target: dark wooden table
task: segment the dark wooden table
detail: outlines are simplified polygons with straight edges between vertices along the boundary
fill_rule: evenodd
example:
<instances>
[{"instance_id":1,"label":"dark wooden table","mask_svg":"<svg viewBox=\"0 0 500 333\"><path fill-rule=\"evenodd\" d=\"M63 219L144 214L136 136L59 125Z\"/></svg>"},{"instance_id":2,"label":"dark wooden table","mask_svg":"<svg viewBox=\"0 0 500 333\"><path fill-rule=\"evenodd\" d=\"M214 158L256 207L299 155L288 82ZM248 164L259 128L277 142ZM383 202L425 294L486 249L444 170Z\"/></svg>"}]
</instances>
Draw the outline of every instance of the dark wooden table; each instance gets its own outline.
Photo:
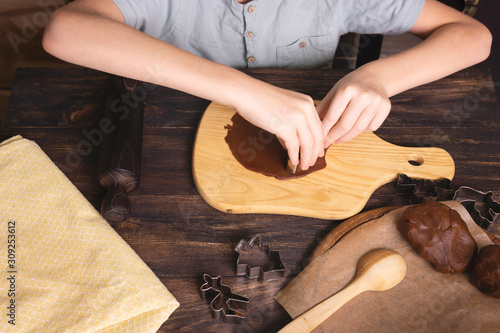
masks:
<instances>
[{"instance_id":1,"label":"dark wooden table","mask_svg":"<svg viewBox=\"0 0 500 333\"><path fill-rule=\"evenodd\" d=\"M232 215L220 212L207 205L198 194L191 175L191 152L198 122L209 102L171 89L157 87L148 91L145 97L145 114L141 182L139 188L130 194L132 210L129 220L112 225L115 229L155 273L179 301L181 305L161 328L160 332L180 331L191 332L275 332L291 320L273 297L303 269L307 259L321 238L340 222L300 217L262 214ZM500 200L500 113L489 72L484 69L468 69L433 83L416 88L392 98L392 113L377 134L387 141L400 145L442 147L452 155L456 164L456 173L452 183L456 187L467 185L483 191L494 191L496 200ZM87 69L20 68L17 72L1 140L17 133L36 142L97 209L104 195L96 180L100 144L97 136L92 144L88 134L98 128L106 97L112 93L112 76ZM286 277L281 281L263 283L234 276L233 248L240 239L248 239L257 234L271 243L272 248L280 251L286 268ZM226 324L211 318L208 303L200 298L199 289L204 273L223 276L223 282L232 286L234 291L251 299L248 320L244 325ZM248 74L273 84L305 93L320 100L340 77L347 73L342 71L320 70L251 70ZM408 204L408 198L393 195L393 184L386 184L374 193L364 210L385 206ZM494 225L487 230L500 237L500 226Z\"/></svg>"}]
</instances>

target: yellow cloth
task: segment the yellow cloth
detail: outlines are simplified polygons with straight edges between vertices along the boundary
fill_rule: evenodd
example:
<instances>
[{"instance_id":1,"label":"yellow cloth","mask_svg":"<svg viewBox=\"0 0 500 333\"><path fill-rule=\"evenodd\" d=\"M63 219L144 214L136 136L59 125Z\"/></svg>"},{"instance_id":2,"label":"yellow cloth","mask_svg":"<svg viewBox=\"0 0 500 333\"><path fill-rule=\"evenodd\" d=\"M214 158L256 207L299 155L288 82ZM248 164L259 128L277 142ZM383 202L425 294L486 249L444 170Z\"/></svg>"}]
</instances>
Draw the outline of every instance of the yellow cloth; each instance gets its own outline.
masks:
<instances>
[{"instance_id":1,"label":"yellow cloth","mask_svg":"<svg viewBox=\"0 0 500 333\"><path fill-rule=\"evenodd\" d=\"M149 268L101 216L76 188L33 141L17 136L0 143L0 257L2 270L0 297L1 305L0 332L156 332L162 324L179 305L177 301ZM13 313L15 326L11 322ZM12 312L12 303L16 307Z\"/></svg>"}]
</instances>

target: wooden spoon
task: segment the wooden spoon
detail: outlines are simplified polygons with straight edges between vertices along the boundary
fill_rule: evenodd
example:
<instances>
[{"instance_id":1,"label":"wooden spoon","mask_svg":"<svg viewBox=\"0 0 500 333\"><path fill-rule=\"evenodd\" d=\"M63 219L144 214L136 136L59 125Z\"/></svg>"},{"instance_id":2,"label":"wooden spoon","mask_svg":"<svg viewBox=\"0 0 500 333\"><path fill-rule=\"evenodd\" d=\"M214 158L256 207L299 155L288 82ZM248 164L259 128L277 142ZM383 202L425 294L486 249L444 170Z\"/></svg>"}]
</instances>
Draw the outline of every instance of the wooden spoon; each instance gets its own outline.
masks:
<instances>
[{"instance_id":1,"label":"wooden spoon","mask_svg":"<svg viewBox=\"0 0 500 333\"><path fill-rule=\"evenodd\" d=\"M385 249L375 250L366 254L359 260L355 279L345 288L295 319L281 330L278 332L283 333L290 332L294 333L305 332L310 332L350 300L361 293L368 290L377 291L382 291L390 289L402 281L406 273L406 265L404 259L397 253L393 251Z\"/></svg>"}]
</instances>

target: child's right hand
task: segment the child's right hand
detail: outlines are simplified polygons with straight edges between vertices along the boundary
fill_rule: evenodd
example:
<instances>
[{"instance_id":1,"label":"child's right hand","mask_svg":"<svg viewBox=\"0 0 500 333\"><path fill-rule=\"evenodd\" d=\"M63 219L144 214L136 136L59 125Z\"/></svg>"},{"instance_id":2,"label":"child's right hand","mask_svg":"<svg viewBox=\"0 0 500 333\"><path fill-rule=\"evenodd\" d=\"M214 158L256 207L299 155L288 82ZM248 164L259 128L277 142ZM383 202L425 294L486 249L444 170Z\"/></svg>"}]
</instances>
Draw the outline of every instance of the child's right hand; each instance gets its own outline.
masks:
<instances>
[{"instance_id":1,"label":"child's right hand","mask_svg":"<svg viewBox=\"0 0 500 333\"><path fill-rule=\"evenodd\" d=\"M315 163L318 157L324 156L324 136L322 128L322 124L317 112L312 98L306 95L267 84L261 81L256 80L252 82L252 86L245 90L243 98L239 98L234 107L240 115L253 124L269 132L276 135L288 153L290 159L293 164L298 164L302 170L306 170Z\"/></svg>"}]
</instances>

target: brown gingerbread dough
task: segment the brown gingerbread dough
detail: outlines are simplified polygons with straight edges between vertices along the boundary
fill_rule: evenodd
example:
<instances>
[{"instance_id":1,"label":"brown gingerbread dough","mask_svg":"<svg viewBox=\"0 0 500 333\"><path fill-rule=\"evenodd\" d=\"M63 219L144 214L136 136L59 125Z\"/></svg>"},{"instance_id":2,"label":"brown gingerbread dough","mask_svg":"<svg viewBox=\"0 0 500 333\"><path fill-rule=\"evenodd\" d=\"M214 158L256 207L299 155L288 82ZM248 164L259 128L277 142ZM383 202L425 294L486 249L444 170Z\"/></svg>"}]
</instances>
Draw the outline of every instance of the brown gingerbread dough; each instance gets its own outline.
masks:
<instances>
[{"instance_id":1,"label":"brown gingerbread dough","mask_svg":"<svg viewBox=\"0 0 500 333\"><path fill-rule=\"evenodd\" d=\"M225 139L233 155L239 163L247 169L270 177L274 177L280 180L284 180L302 177L311 173L322 169L326 167L326 161L324 157L317 160L316 164L305 171L298 169L296 173L292 174L286 171L287 157L287 152L280 144L275 135L268 132L255 126L236 113L232 118L232 124L225 127L228 130Z\"/></svg>"},{"instance_id":2,"label":"brown gingerbread dough","mask_svg":"<svg viewBox=\"0 0 500 333\"><path fill-rule=\"evenodd\" d=\"M487 245L481 249L472 264L472 283L484 293L500 299L500 245Z\"/></svg>"},{"instance_id":3,"label":"brown gingerbread dough","mask_svg":"<svg viewBox=\"0 0 500 333\"><path fill-rule=\"evenodd\" d=\"M453 274L465 271L469 265L476 251L476 243L469 231L466 224L456 211L443 204L436 202L428 202L423 204L415 205L409 207L404 211L403 215L397 222L398 231L409 241L412 246L421 257L431 262L438 271L442 273L449 273Z\"/></svg>"}]
</instances>

